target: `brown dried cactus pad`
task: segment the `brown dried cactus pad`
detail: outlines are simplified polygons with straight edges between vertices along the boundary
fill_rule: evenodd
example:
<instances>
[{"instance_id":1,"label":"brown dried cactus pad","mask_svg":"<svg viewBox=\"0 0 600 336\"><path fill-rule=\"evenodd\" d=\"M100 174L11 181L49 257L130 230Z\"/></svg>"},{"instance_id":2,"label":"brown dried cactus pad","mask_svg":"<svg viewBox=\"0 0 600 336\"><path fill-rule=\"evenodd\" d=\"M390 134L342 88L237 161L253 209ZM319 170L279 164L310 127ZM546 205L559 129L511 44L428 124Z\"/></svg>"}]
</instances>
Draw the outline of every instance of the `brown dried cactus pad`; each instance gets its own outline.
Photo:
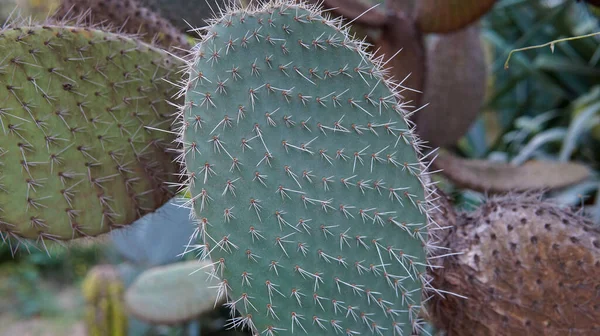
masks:
<instances>
[{"instance_id":1,"label":"brown dried cactus pad","mask_svg":"<svg viewBox=\"0 0 600 336\"><path fill-rule=\"evenodd\" d=\"M417 133L434 147L453 146L461 137L465 135L477 117L484 102L485 96L487 72L485 58L480 37L480 28L476 25L451 34L439 36L427 50L427 73L422 100L422 104L430 104L422 110L416 113Z\"/></svg>"},{"instance_id":2,"label":"brown dried cactus pad","mask_svg":"<svg viewBox=\"0 0 600 336\"><path fill-rule=\"evenodd\" d=\"M591 176L590 168L578 163L570 162L531 161L519 166L486 160L464 159L455 156L443 150L432 164L437 168L443 170L442 174L458 187L471 189L482 192L495 193L501 193L519 191L557 189L566 187L580 182Z\"/></svg>"},{"instance_id":3,"label":"brown dried cactus pad","mask_svg":"<svg viewBox=\"0 0 600 336\"><path fill-rule=\"evenodd\" d=\"M432 272L434 288L469 297L465 299L452 295L432 298L430 310L436 326L446 331L448 335L475 336L554 335L596 335L600 334L600 242L600 229L581 216L530 195L508 196L489 200L476 213L459 215L456 227L449 231L442 244L452 252L461 254L443 258L439 262L443 268L437 268Z\"/></svg>"},{"instance_id":4,"label":"brown dried cactus pad","mask_svg":"<svg viewBox=\"0 0 600 336\"><path fill-rule=\"evenodd\" d=\"M425 33L448 33L463 28L476 21L483 15L489 11L497 0L420 0L416 2L416 14L417 24L421 31Z\"/></svg>"}]
</instances>

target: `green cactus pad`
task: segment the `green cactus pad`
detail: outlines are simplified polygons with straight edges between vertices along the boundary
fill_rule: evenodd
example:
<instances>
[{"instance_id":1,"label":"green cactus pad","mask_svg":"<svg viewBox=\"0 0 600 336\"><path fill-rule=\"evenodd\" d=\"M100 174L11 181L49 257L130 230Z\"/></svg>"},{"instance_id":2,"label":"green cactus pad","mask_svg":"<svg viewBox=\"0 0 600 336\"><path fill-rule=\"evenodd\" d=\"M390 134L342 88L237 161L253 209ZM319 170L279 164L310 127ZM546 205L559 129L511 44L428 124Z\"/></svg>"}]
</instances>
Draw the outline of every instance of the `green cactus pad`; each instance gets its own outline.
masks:
<instances>
[{"instance_id":1,"label":"green cactus pad","mask_svg":"<svg viewBox=\"0 0 600 336\"><path fill-rule=\"evenodd\" d=\"M169 325L188 322L213 311L217 297L217 289L218 279L214 278L202 271L196 271L206 265L207 261L199 263L193 260L164 266L154 267L142 273L127 290L125 294L125 301L129 312L141 320L156 324L165 324Z\"/></svg>"},{"instance_id":2,"label":"green cactus pad","mask_svg":"<svg viewBox=\"0 0 600 336\"><path fill-rule=\"evenodd\" d=\"M381 62L365 52L365 45L348 37L346 28L316 7L287 1L275 1L248 10L232 9L209 26L190 64L189 81L185 88L186 103L182 106L184 158L190 180L191 200L198 226L196 234L200 241L194 250L204 257L210 255L213 262L210 271L221 279L219 286L221 294L231 296L227 304L242 314L231 320L231 327L248 326L255 334L270 335L310 334L319 335L347 334L406 335L421 327L418 315L426 280L425 268L430 198L419 152L421 143L413 134L395 83L385 80Z\"/></svg>"},{"instance_id":3,"label":"green cactus pad","mask_svg":"<svg viewBox=\"0 0 600 336\"><path fill-rule=\"evenodd\" d=\"M130 223L144 214L152 211L167 201L172 193L167 190L165 182L172 181L177 168L166 149L174 139L174 135L156 128L169 129L174 109L165 101L172 96L171 87L165 80L173 72L174 60L161 51L125 36L87 28L42 25L7 28L0 32L0 134L0 234L3 239L66 240L86 236L95 236Z\"/></svg>"}]
</instances>

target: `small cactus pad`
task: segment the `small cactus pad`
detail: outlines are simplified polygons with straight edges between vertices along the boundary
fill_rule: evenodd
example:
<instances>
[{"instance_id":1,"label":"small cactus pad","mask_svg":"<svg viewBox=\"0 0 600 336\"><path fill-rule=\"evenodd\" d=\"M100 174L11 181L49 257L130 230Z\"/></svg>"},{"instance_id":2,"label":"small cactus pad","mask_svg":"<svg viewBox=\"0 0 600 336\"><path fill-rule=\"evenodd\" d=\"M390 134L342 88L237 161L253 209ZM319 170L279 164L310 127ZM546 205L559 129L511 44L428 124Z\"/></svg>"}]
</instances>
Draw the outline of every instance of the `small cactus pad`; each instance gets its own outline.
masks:
<instances>
[{"instance_id":1,"label":"small cactus pad","mask_svg":"<svg viewBox=\"0 0 600 336\"><path fill-rule=\"evenodd\" d=\"M600 288L600 229L586 218L567 209L562 209L556 204L526 195L506 195L489 200L473 213L463 213L458 216L456 225L441 242L442 249L454 254L441 260L431 273L434 278L433 285L441 291L453 292L468 298L464 299L458 296L432 297L430 311L435 312L433 321L437 327L452 335L478 336L483 335L511 336L516 335L600 335L600 313L598 295Z\"/></svg>"},{"instance_id":2,"label":"small cactus pad","mask_svg":"<svg viewBox=\"0 0 600 336\"><path fill-rule=\"evenodd\" d=\"M166 202L172 194L164 186L178 169L165 149L174 140L170 133L154 129L169 129L173 110L165 100L173 95L169 92L172 86L165 81L175 63L165 53L128 37L86 28L45 25L7 28L0 32L0 133L0 235L4 238L43 240L67 240L84 236L95 236L129 223Z\"/></svg>"},{"instance_id":3,"label":"small cactus pad","mask_svg":"<svg viewBox=\"0 0 600 336\"><path fill-rule=\"evenodd\" d=\"M232 319L230 327L250 327L255 334L272 335L313 334L318 335L346 334L407 335L422 326L418 317L422 296L422 287L426 287L425 258L430 195L419 154L420 142L413 134L394 83L385 79L381 59L375 59L365 51L365 44L350 38L340 20L332 19L318 7L289 1L275 1L246 10L232 9L209 25L190 63L189 82L184 88L186 101L182 107L184 151L182 155L188 171L191 200L198 226L196 235L204 241L195 247L205 257L210 253L214 274L220 278L220 293L231 297L226 305L242 314Z\"/></svg>"},{"instance_id":4,"label":"small cactus pad","mask_svg":"<svg viewBox=\"0 0 600 336\"><path fill-rule=\"evenodd\" d=\"M565 188L581 182L589 178L592 172L589 167L577 162L563 162L536 160L531 160L520 166L512 164L489 160L464 159L446 151L441 151L432 165L441 170L443 175L456 187L469 189L486 193L526 192L533 190L548 190Z\"/></svg>"},{"instance_id":5,"label":"small cactus pad","mask_svg":"<svg viewBox=\"0 0 600 336\"><path fill-rule=\"evenodd\" d=\"M175 324L188 322L204 314L208 314L214 310L218 292L217 286L218 280L200 269L209 262L200 262L193 260L164 266L154 267L140 274L125 293L125 300L128 310L131 314L144 321L155 324Z\"/></svg>"}]
</instances>

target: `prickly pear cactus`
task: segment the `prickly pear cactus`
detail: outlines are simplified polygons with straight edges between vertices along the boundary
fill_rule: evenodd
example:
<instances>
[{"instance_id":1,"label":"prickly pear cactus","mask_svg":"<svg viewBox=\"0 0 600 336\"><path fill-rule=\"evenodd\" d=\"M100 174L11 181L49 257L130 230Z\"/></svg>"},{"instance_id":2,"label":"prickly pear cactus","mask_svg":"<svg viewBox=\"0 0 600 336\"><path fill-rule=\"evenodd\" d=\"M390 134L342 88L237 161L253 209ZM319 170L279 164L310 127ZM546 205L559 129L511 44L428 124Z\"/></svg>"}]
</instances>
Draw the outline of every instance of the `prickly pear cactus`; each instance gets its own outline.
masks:
<instances>
[{"instance_id":1,"label":"prickly pear cactus","mask_svg":"<svg viewBox=\"0 0 600 336\"><path fill-rule=\"evenodd\" d=\"M124 306L124 286L115 267L111 265L99 265L91 269L82 283L82 289L86 304L85 320L86 324L86 328L89 336L101 336L106 335L119 336L123 336L127 335L128 319Z\"/></svg>"},{"instance_id":2,"label":"prickly pear cactus","mask_svg":"<svg viewBox=\"0 0 600 336\"><path fill-rule=\"evenodd\" d=\"M191 321L203 315L207 315L214 310L214 305L218 292L215 286L219 281L202 271L197 272L198 268L206 265L207 261L199 262L192 260L148 269L138 276L133 283L127 290L124 298L129 312L141 320L154 324L163 324L172 325Z\"/></svg>"},{"instance_id":3,"label":"prickly pear cactus","mask_svg":"<svg viewBox=\"0 0 600 336\"><path fill-rule=\"evenodd\" d=\"M428 108L416 114L417 133L432 146L448 147L452 146L466 134L479 115L485 102L487 77L488 73L482 41L480 35L480 28L477 23L463 29L434 37L432 42L426 50L427 58L427 71L422 100L424 104L428 104Z\"/></svg>"},{"instance_id":4,"label":"prickly pear cactus","mask_svg":"<svg viewBox=\"0 0 600 336\"><path fill-rule=\"evenodd\" d=\"M552 202L543 201L530 194L495 196L473 213L461 213L456 219L456 225L442 238L440 251L451 251L454 255L439 261L432 272L434 286L440 290L459 294L459 296L434 297L430 301L434 324L451 335L583 335L597 335L600 331L598 323L600 316L598 293L600 286L600 230L586 218L567 209L562 209Z\"/></svg>"},{"instance_id":5,"label":"prickly pear cactus","mask_svg":"<svg viewBox=\"0 0 600 336\"><path fill-rule=\"evenodd\" d=\"M422 288L426 287L425 254L430 198L419 153L420 142L413 134L394 83L384 80L382 64L365 52L363 44L348 37L346 27L315 7L286 1L273 1L248 10L231 9L209 26L189 65L189 82L183 89L187 101L182 108L182 140L185 147L182 156L188 171L191 200L198 226L195 236L201 240L195 248L203 257L212 256L211 268L204 269L220 278L219 289L221 296L230 296L227 305L242 315L231 320L231 327L248 326L255 334L272 335L310 334L319 335L346 334L407 335L421 327L418 315L422 300Z\"/></svg>"},{"instance_id":6,"label":"prickly pear cactus","mask_svg":"<svg viewBox=\"0 0 600 336\"><path fill-rule=\"evenodd\" d=\"M168 130L173 112L166 100L172 96L171 85L166 82L174 68L173 60L163 52L126 36L80 27L67 27L52 25L33 25L3 29L0 34L0 49L3 55L0 62L0 163L0 237L17 239L26 238L43 242L47 240L67 240L84 236L95 236L129 223L166 202L172 196L165 183L174 181L173 174L177 169L165 147L174 140L172 134L155 129Z\"/></svg>"},{"instance_id":7,"label":"prickly pear cactus","mask_svg":"<svg viewBox=\"0 0 600 336\"><path fill-rule=\"evenodd\" d=\"M497 0L416 0L415 17L418 28L424 33L448 33L463 28L476 21L491 9Z\"/></svg>"}]
</instances>

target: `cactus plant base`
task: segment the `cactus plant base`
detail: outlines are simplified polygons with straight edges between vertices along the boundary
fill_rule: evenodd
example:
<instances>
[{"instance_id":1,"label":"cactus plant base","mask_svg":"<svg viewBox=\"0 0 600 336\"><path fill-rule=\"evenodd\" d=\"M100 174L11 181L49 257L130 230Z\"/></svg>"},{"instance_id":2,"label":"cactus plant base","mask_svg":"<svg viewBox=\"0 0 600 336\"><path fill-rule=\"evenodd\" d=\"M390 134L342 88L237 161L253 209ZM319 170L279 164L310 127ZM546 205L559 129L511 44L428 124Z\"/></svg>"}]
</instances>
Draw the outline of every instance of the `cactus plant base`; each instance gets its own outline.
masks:
<instances>
[{"instance_id":1,"label":"cactus plant base","mask_svg":"<svg viewBox=\"0 0 600 336\"><path fill-rule=\"evenodd\" d=\"M334 20L314 6L290 1L273 1L248 9L233 9L211 22L189 65L189 80L182 91L186 98L182 111L182 159L186 164L192 198L187 202L193 208L198 227L196 253L212 259L211 267L204 270L219 278L218 289L222 297L229 296L227 306L241 314L230 321L230 327L247 327L256 334L271 335L307 333L317 335L347 334L406 335L423 327L419 315L423 288L427 287L425 243L427 238L430 198L419 153L420 143L407 119L405 111L392 82L385 80L381 62L365 52L365 45L350 38L340 20Z\"/></svg>"},{"instance_id":2,"label":"cactus plant base","mask_svg":"<svg viewBox=\"0 0 600 336\"><path fill-rule=\"evenodd\" d=\"M542 201L535 195L511 195L490 199L474 213L459 214L453 229L448 232L440 245L451 250L455 255L444 259L432 274L436 288L466 296L466 300L451 296L444 298L434 297L430 302L435 325L453 335L595 335L600 332L598 321L600 317L598 294L600 287L600 230L585 218L548 201Z\"/></svg>"}]
</instances>

